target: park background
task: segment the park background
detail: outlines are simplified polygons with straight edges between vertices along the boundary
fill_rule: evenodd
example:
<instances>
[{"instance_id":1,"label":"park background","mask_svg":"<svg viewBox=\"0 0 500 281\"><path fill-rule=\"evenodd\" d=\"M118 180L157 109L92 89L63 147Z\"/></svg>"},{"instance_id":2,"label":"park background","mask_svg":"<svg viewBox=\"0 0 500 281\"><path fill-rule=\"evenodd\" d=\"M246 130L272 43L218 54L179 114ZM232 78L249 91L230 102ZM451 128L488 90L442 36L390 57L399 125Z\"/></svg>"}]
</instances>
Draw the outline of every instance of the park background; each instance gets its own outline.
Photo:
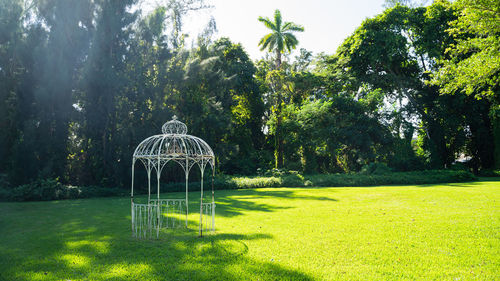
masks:
<instances>
[{"instance_id":1,"label":"park background","mask_svg":"<svg viewBox=\"0 0 500 281\"><path fill-rule=\"evenodd\" d=\"M499 9L497 1L436 1L424 4L413 1L386 1L378 13L366 19L339 45L320 53L301 48L300 40L291 45L292 55L284 48L280 54L282 63L277 68L275 46L268 53L263 49L261 58L252 60L243 46L230 38L217 36L217 22L210 16L199 34L186 34L186 22L200 11L206 19L213 7L210 1L194 0L153 2L129 0L113 1L5 0L0 4L0 197L9 200L37 200L88 197L126 192L130 184L132 154L136 146L148 136L161 133L161 125L175 115L188 126L190 134L200 137L213 147L217 160L217 188L405 184L472 180L475 175L496 175L500 164L499 25ZM179 169L168 167L163 178L166 191L178 191ZM260 39L273 30L255 18L256 22L265 32L251 35ZM283 22L291 21L300 27L302 22L283 13ZM320 34L326 39L336 33L337 26L329 26L329 33ZM138 182L145 182L146 172L138 168ZM274 21L276 16L272 10L260 15ZM192 180L200 180L195 172ZM145 191L145 183L137 188Z\"/></svg>"}]
</instances>

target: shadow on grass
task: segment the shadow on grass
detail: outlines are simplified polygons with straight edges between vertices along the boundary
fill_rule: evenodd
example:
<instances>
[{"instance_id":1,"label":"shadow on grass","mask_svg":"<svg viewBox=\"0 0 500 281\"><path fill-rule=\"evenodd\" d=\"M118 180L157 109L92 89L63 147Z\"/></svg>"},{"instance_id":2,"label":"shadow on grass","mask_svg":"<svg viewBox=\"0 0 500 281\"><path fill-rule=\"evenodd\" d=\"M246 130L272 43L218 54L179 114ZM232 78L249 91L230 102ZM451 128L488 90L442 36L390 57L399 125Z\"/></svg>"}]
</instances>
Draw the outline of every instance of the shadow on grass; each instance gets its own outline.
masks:
<instances>
[{"instance_id":1,"label":"shadow on grass","mask_svg":"<svg viewBox=\"0 0 500 281\"><path fill-rule=\"evenodd\" d=\"M398 186L418 187L422 188L427 187L451 186L462 187L474 187L482 184L480 182L485 182L492 181L492 182L500 180L500 178L480 178L480 181L459 182L437 183L423 184L417 183L391 184L369 185L347 186L323 186L305 187L303 188L318 189L348 189L365 188L370 189L368 188L389 187L400 187ZM330 199L333 200L337 201L334 199Z\"/></svg>"},{"instance_id":2,"label":"shadow on grass","mask_svg":"<svg viewBox=\"0 0 500 281\"><path fill-rule=\"evenodd\" d=\"M273 236L266 234L215 233L202 238L197 237L196 221L190 221L191 230L181 229L164 231L159 239L148 239L140 240L130 237L130 218L123 215L129 212L129 206L122 200L95 199L89 200L60 202L55 204L36 202L38 203L4 205L0 205L0 221L2 225L0 232L3 241L0 245L0 280L278 280L282 279L309 280L313 278L302 272L281 266L273 261L262 261L249 256L248 242L264 239L272 243ZM250 206L239 204L242 208Z\"/></svg>"},{"instance_id":3,"label":"shadow on grass","mask_svg":"<svg viewBox=\"0 0 500 281\"><path fill-rule=\"evenodd\" d=\"M241 215L247 211L272 212L292 208L288 206L278 206L264 203L259 199L266 198L281 200L311 200L330 201L334 202L339 200L329 197L298 194L298 189L278 190L271 190L267 189L250 189L228 190L221 190L215 191L216 212L217 216L232 217ZM199 211L199 193L195 191L189 193L189 209L191 213ZM159 195L162 198L184 198L184 193L164 193ZM139 201L145 204L147 196L142 195L135 198L134 202ZM210 197L204 197L205 202L210 202ZM124 201L128 199L123 198L119 199ZM156 194L152 195L156 199Z\"/></svg>"},{"instance_id":4,"label":"shadow on grass","mask_svg":"<svg viewBox=\"0 0 500 281\"><path fill-rule=\"evenodd\" d=\"M292 208L288 206L278 206L262 203L260 203L260 199L265 198L270 198L278 200L298 200L296 199L305 200L337 201L339 200L322 196L298 195L296 190L273 190L265 189L267 190L251 189L244 189L242 190L238 190L237 193L230 196L223 196L225 192L221 192L223 195L216 198L217 207L216 208L218 216L230 217L242 215L244 211L249 211L272 212L279 210Z\"/></svg>"},{"instance_id":5,"label":"shadow on grass","mask_svg":"<svg viewBox=\"0 0 500 281\"><path fill-rule=\"evenodd\" d=\"M480 181L475 181L473 182L468 182L450 183L431 184L424 184L418 185L416 186L422 188L431 187L442 187L446 186L451 187L476 187L482 185Z\"/></svg>"}]
</instances>

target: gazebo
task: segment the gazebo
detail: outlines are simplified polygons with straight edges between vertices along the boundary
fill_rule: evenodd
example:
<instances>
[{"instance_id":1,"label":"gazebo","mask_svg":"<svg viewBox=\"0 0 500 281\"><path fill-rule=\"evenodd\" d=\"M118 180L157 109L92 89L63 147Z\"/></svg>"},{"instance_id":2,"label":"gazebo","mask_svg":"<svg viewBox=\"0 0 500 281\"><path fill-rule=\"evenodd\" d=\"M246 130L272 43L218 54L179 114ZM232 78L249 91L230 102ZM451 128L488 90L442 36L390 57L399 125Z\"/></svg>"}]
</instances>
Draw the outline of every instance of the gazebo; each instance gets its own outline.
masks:
<instances>
[{"instance_id":1,"label":"gazebo","mask_svg":"<svg viewBox=\"0 0 500 281\"><path fill-rule=\"evenodd\" d=\"M215 231L215 210L214 193L215 157L211 148L203 139L187 134L187 125L177 120L177 116L173 116L172 120L165 123L162 127L162 134L151 136L142 141L134 151L132 163L131 203L132 235L137 238L151 236L155 229L157 238L161 228L174 228L182 226L182 217L185 213L185 227L188 228L188 216L189 212L188 189L189 174L192 167L198 165L201 175L201 186L199 232L200 238L206 230ZM163 169L168 162L174 162L180 165L185 175L185 198L173 199L160 199L160 178ZM134 202L134 176L135 164L137 160L141 161L146 169L148 181L148 199L146 204L139 204ZM204 180L204 173L209 164L212 170L212 203L203 203ZM156 199L151 198L151 171L156 173Z\"/></svg>"}]
</instances>

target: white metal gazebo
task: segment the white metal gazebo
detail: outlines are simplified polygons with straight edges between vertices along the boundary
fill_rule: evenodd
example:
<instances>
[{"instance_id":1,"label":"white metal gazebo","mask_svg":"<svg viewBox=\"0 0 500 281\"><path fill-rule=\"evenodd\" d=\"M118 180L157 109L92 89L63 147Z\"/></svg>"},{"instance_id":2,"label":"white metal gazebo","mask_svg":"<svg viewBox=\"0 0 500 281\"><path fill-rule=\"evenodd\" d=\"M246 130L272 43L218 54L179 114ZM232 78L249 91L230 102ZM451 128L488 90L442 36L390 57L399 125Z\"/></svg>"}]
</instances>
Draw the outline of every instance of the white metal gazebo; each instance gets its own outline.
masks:
<instances>
[{"instance_id":1,"label":"white metal gazebo","mask_svg":"<svg viewBox=\"0 0 500 281\"><path fill-rule=\"evenodd\" d=\"M204 230L215 230L215 210L214 193L215 157L211 148L203 139L187 134L187 125L177 120L177 116L173 116L172 120L165 123L162 127L162 134L152 136L147 138L138 145L133 155L132 168L131 201L132 229L133 236L138 237L152 236L155 229L157 238L161 228L173 228L182 226L181 217L185 215L185 227L188 228L188 216L189 212L188 191L189 172L193 166L198 165L201 173L201 185L199 233L201 237ZM185 176L185 198L173 199L160 199L160 181L161 173L166 164L172 161L182 166ZM141 160L146 169L148 181L148 200L146 204L134 203L134 172L136 160ZM203 203L203 181L205 169L209 164L212 170L212 203ZM151 173L154 169L156 173L157 199L151 199Z\"/></svg>"}]
</instances>

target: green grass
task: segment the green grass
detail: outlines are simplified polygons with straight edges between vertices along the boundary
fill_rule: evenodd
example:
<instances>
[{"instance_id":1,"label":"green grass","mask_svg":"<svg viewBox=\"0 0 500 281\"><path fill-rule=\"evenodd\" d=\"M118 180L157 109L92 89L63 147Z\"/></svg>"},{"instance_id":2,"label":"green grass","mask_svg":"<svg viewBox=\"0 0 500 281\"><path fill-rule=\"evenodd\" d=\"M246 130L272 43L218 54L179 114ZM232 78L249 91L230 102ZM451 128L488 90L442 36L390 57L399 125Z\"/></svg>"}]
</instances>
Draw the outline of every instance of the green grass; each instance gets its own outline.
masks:
<instances>
[{"instance_id":1,"label":"green grass","mask_svg":"<svg viewBox=\"0 0 500 281\"><path fill-rule=\"evenodd\" d=\"M130 236L130 198L105 198L46 202L0 203L0 280L273 280L496 280L500 274L500 181L495 181L435 185L332 188L278 188L218 191L216 195L217 208L216 233L199 239L196 230L197 214L190 215L190 230L163 232L160 240L135 240ZM191 210L195 210L197 193L191 195ZM164 197L181 197L182 194L171 193Z\"/></svg>"}]
</instances>

